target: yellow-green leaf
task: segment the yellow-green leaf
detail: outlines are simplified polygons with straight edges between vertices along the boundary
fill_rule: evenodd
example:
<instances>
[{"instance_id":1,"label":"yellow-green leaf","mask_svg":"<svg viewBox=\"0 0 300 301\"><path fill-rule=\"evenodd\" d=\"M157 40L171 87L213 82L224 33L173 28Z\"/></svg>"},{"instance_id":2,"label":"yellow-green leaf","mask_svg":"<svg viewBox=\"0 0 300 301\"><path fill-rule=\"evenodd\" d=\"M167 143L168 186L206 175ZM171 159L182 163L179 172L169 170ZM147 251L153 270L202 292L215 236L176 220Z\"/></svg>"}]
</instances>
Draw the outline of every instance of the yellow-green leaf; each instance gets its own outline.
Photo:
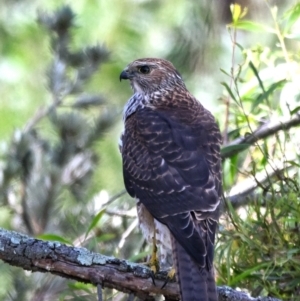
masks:
<instances>
[{"instance_id":1,"label":"yellow-green leaf","mask_svg":"<svg viewBox=\"0 0 300 301\"><path fill-rule=\"evenodd\" d=\"M297 3L289 10L284 14L283 20L285 20L285 26L284 30L286 33L290 31L290 30L299 19L300 17L300 3Z\"/></svg>"},{"instance_id":2,"label":"yellow-green leaf","mask_svg":"<svg viewBox=\"0 0 300 301\"><path fill-rule=\"evenodd\" d=\"M85 237L87 237L90 231L95 228L98 223L102 217L106 210L106 208L105 208L101 210L92 220L90 224L86 233Z\"/></svg>"},{"instance_id":3,"label":"yellow-green leaf","mask_svg":"<svg viewBox=\"0 0 300 301\"><path fill-rule=\"evenodd\" d=\"M243 10L241 6L242 5L236 4L232 4L231 3L230 8L232 15L232 19L234 24L236 23L246 15L248 10L246 7Z\"/></svg>"},{"instance_id":4,"label":"yellow-green leaf","mask_svg":"<svg viewBox=\"0 0 300 301\"><path fill-rule=\"evenodd\" d=\"M58 235L54 234L42 234L35 237L42 240L55 241L66 244L71 245L72 245L74 244L70 241Z\"/></svg>"},{"instance_id":5,"label":"yellow-green leaf","mask_svg":"<svg viewBox=\"0 0 300 301\"><path fill-rule=\"evenodd\" d=\"M233 27L234 28L248 31L255 32L263 33L263 32L267 33L271 33L276 34L276 31L272 28L263 24L251 21L244 20L240 20L238 21L228 25L229 27Z\"/></svg>"}]
</instances>

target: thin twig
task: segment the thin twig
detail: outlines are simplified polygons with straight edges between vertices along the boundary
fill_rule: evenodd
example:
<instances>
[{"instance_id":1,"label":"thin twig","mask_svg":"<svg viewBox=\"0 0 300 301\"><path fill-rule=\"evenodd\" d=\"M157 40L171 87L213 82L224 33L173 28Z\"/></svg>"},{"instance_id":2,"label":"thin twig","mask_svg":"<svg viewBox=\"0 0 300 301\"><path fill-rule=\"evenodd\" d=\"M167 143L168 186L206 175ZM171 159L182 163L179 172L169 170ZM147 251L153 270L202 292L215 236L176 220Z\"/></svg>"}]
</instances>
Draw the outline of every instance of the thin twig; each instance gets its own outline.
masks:
<instances>
[{"instance_id":1,"label":"thin twig","mask_svg":"<svg viewBox=\"0 0 300 301\"><path fill-rule=\"evenodd\" d=\"M98 301L103 301L102 290L102 285L98 284L97 287L97 293Z\"/></svg>"},{"instance_id":2,"label":"thin twig","mask_svg":"<svg viewBox=\"0 0 300 301\"><path fill-rule=\"evenodd\" d=\"M123 189L123 190L111 197L108 201L103 204L103 206L106 206L110 204L119 198L127 193L126 189Z\"/></svg>"},{"instance_id":3,"label":"thin twig","mask_svg":"<svg viewBox=\"0 0 300 301\"><path fill-rule=\"evenodd\" d=\"M252 176L245 180L240 182L236 185L232 187L230 191L224 194L225 198L229 200L234 208L237 208L245 205L249 203L255 199L255 191L259 186L264 184L268 182L277 177L284 172L294 167L292 164L287 164L286 160L283 161L278 161L268 165L262 172L256 174L255 177ZM291 162L296 160L296 158L291 158L287 160Z\"/></svg>"}]
</instances>

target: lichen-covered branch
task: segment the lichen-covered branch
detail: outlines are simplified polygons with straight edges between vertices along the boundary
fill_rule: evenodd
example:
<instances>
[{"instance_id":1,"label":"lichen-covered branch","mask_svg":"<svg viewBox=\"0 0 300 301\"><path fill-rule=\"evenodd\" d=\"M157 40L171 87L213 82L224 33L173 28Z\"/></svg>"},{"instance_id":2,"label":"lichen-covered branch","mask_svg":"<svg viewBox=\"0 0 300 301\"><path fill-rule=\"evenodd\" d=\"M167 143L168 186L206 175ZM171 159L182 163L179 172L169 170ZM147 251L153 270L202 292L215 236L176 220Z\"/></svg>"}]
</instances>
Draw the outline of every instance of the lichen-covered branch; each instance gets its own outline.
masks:
<instances>
[{"instance_id":1,"label":"lichen-covered branch","mask_svg":"<svg viewBox=\"0 0 300 301\"><path fill-rule=\"evenodd\" d=\"M164 295L167 300L178 300L179 296L178 287L175 282L169 282L164 289L160 289L166 280L166 273L162 272L155 275L155 286L152 282L150 269L143 265L131 263L123 260L91 252L84 248L72 247L56 242L44 241L29 237L13 231L8 231L4 229L0 228L0 259L11 265L35 272L51 273L63 277L104 287L112 288L138 296L141 300L153 300L153 295L160 294ZM250 301L277 301L273 298L251 298L247 294L225 287L219 287L219 301L231 300Z\"/></svg>"},{"instance_id":2,"label":"lichen-covered branch","mask_svg":"<svg viewBox=\"0 0 300 301\"><path fill-rule=\"evenodd\" d=\"M127 262L119 259L91 252L84 248L71 247L57 242L44 241L32 238L12 231L8 231L0 228L0 259L12 265L34 272L52 273L64 277L87 283L91 283L96 285L100 284L104 287L114 288L120 291L136 294L140 298L144 299L151 294L164 294L175 299L178 293L176 283L169 283L166 289L161 290L165 277L162 275L155 280L156 286L152 284L150 269L145 266Z\"/></svg>"}]
</instances>

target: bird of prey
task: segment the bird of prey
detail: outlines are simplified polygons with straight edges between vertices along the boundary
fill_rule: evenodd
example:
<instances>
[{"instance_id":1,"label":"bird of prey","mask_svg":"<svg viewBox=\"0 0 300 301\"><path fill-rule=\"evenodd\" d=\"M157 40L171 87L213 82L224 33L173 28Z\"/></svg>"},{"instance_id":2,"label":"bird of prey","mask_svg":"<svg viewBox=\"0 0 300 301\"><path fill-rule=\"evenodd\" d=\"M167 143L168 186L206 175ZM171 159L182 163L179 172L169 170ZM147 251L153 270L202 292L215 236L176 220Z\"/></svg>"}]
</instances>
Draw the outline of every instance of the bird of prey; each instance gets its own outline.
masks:
<instances>
[{"instance_id":1,"label":"bird of prey","mask_svg":"<svg viewBox=\"0 0 300 301\"><path fill-rule=\"evenodd\" d=\"M124 129L120 141L120 146L123 163L123 174L125 186L130 196L136 198L138 215L141 228L147 240L152 240L156 235L156 242L160 245L162 261L168 252L172 252L182 301L218 301L214 276L213 263L215 234L218 222L221 193L221 161L220 156L221 134L213 116L187 89L179 73L169 61L155 58L144 58L133 61L120 73L120 79L128 79L134 92L133 96L129 99L124 109Z\"/></svg>"}]
</instances>

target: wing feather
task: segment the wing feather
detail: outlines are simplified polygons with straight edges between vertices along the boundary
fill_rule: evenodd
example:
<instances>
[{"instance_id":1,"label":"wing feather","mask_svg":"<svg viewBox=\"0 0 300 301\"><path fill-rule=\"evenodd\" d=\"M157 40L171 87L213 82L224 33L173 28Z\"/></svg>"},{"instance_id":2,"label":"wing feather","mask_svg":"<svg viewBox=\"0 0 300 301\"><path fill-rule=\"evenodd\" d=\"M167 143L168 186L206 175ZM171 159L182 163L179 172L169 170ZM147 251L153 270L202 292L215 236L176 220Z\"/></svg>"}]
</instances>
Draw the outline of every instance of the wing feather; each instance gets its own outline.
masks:
<instances>
[{"instance_id":1,"label":"wing feather","mask_svg":"<svg viewBox=\"0 0 300 301\"><path fill-rule=\"evenodd\" d=\"M186 250L200 266L211 266L213 259L213 249L214 237L218 216L218 206L220 199L221 188L220 181L220 145L221 137L213 116L198 103L190 110L184 106L180 108L140 108L125 120L125 131L122 142L123 169L125 185L130 195L139 198L151 214L159 221L168 226L175 238Z\"/></svg>"}]
</instances>

